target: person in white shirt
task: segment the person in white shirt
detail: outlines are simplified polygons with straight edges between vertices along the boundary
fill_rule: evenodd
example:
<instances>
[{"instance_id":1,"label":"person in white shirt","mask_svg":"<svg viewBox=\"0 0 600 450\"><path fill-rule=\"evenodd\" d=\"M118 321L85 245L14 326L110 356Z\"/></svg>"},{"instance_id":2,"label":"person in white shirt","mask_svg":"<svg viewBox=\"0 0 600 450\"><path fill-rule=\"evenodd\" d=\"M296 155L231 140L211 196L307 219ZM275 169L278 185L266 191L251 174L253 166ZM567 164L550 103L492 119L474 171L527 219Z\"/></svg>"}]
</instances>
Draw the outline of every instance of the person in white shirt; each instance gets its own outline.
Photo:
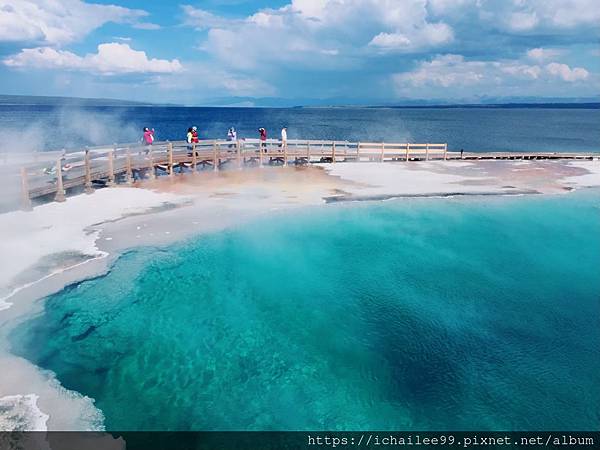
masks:
<instances>
[{"instance_id":1,"label":"person in white shirt","mask_svg":"<svg viewBox=\"0 0 600 450\"><path fill-rule=\"evenodd\" d=\"M233 142L237 140L237 133L234 127L232 127L228 130L227 139L228 141ZM235 145L233 144L229 144L229 147L230 149L235 147Z\"/></svg>"},{"instance_id":2,"label":"person in white shirt","mask_svg":"<svg viewBox=\"0 0 600 450\"><path fill-rule=\"evenodd\" d=\"M229 141L233 141L237 140L237 134L235 128L231 127L228 131L228 139Z\"/></svg>"},{"instance_id":3,"label":"person in white shirt","mask_svg":"<svg viewBox=\"0 0 600 450\"><path fill-rule=\"evenodd\" d=\"M281 146L284 147L287 145L287 127L284 126L281 131Z\"/></svg>"}]
</instances>

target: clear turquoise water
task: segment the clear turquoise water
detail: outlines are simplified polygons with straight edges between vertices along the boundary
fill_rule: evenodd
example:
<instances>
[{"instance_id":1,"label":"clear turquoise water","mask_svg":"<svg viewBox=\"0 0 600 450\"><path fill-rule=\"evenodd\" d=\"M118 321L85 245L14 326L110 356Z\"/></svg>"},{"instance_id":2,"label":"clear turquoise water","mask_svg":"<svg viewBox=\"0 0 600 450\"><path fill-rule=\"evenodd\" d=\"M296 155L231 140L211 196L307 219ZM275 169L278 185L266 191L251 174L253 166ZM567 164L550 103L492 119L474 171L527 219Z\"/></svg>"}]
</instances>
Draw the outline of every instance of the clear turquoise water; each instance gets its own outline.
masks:
<instances>
[{"instance_id":1,"label":"clear turquoise water","mask_svg":"<svg viewBox=\"0 0 600 450\"><path fill-rule=\"evenodd\" d=\"M199 237L172 247L134 250L118 260L108 275L75 285L47 299L43 313L20 326L10 338L15 352L54 372L65 386L93 397L105 415L107 429L219 430L388 429L595 429L600 421L600 197L596 191L552 197L405 200L371 204L330 206L298 214L268 218L241 228Z\"/></svg>"}]
</instances>

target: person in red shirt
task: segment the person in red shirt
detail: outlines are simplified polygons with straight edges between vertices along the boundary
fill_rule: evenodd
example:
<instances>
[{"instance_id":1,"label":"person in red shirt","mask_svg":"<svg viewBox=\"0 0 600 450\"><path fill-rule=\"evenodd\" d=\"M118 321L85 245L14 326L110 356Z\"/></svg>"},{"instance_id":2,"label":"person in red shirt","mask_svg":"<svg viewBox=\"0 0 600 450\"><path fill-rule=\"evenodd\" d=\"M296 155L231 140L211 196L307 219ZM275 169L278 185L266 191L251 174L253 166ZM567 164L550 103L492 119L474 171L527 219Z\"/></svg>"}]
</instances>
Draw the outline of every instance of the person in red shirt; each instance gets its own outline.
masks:
<instances>
[{"instance_id":1,"label":"person in red shirt","mask_svg":"<svg viewBox=\"0 0 600 450\"><path fill-rule=\"evenodd\" d=\"M192 128L192 135L191 142L193 143L197 143L199 142L198 131L197 133L197 128L198 127L194 126Z\"/></svg>"},{"instance_id":2,"label":"person in red shirt","mask_svg":"<svg viewBox=\"0 0 600 450\"><path fill-rule=\"evenodd\" d=\"M145 145L152 145L152 144L154 140L154 129L149 129L148 127L144 127L143 132L144 132L143 137L143 138Z\"/></svg>"},{"instance_id":3,"label":"person in red shirt","mask_svg":"<svg viewBox=\"0 0 600 450\"><path fill-rule=\"evenodd\" d=\"M258 129L260 136L260 146L266 154L267 149L266 147L267 133L266 129L261 127L261 128Z\"/></svg>"}]
</instances>

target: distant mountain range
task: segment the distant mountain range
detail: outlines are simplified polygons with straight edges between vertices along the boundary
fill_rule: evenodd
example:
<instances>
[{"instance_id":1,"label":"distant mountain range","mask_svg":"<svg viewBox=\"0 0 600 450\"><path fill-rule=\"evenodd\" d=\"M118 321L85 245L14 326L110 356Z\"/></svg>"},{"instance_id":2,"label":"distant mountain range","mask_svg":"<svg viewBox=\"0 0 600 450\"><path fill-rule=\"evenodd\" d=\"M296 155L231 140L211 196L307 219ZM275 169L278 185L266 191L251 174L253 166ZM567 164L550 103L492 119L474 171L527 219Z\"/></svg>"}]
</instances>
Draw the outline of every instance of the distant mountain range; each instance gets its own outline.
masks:
<instances>
[{"instance_id":1,"label":"distant mountain range","mask_svg":"<svg viewBox=\"0 0 600 450\"><path fill-rule=\"evenodd\" d=\"M539 98L535 97L484 97L455 100L437 99L415 99L405 98L392 101L386 101L367 99L332 98L324 99L295 99L271 97L258 98L250 97L226 97L209 99L203 102L203 106L260 107L383 107L399 108L434 107L446 108L453 107L505 107L510 108L539 107L561 107L600 108L600 96L588 98L566 97Z\"/></svg>"},{"instance_id":2,"label":"distant mountain range","mask_svg":"<svg viewBox=\"0 0 600 450\"><path fill-rule=\"evenodd\" d=\"M146 107L151 106L226 107L273 107L277 108L298 107L364 107L375 108L379 107L394 108L455 108L459 107L474 108L498 107L503 108L587 108L600 109L600 97L586 98L566 97L562 98L512 97L484 97L459 100L425 99L401 99L383 102L375 100L338 98L318 99L297 99L270 97L259 98L251 97L227 97L207 99L198 104L185 105L169 103L154 103L113 99L46 96L0 95L0 105L90 106Z\"/></svg>"},{"instance_id":3,"label":"distant mountain range","mask_svg":"<svg viewBox=\"0 0 600 450\"><path fill-rule=\"evenodd\" d=\"M112 99L92 98L67 97L51 96L37 96L15 95L0 95L0 105L25 105L70 106L156 106L156 104L142 102L123 100Z\"/></svg>"}]
</instances>

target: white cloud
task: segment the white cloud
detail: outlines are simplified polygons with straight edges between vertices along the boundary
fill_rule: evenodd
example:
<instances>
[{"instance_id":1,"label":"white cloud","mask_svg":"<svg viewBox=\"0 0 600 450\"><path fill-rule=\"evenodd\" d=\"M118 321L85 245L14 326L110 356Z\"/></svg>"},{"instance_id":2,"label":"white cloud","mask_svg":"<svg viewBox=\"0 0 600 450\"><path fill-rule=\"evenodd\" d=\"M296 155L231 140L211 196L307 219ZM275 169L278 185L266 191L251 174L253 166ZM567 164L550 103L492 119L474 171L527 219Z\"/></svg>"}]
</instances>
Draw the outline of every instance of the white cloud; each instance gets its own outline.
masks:
<instances>
[{"instance_id":1,"label":"white cloud","mask_svg":"<svg viewBox=\"0 0 600 450\"><path fill-rule=\"evenodd\" d=\"M454 38L454 34L452 28L443 23L427 23L421 27L405 34L397 32L391 33L382 32L375 36L368 45L377 47L384 51L416 51L420 49L435 47L451 42Z\"/></svg>"},{"instance_id":2,"label":"white cloud","mask_svg":"<svg viewBox=\"0 0 600 450\"><path fill-rule=\"evenodd\" d=\"M589 73L586 69L577 67L575 68L570 68L567 64L563 64L554 62L547 65L546 69L549 74L556 77L568 82L573 82L588 79Z\"/></svg>"},{"instance_id":3,"label":"white cloud","mask_svg":"<svg viewBox=\"0 0 600 450\"><path fill-rule=\"evenodd\" d=\"M0 0L0 42L19 42L34 43L51 46L59 46L77 41L96 29L108 22L127 23L140 27L154 26L141 20L149 14L142 10L132 9L114 5L96 4L87 3L80 0Z\"/></svg>"},{"instance_id":4,"label":"white cloud","mask_svg":"<svg viewBox=\"0 0 600 450\"><path fill-rule=\"evenodd\" d=\"M83 57L69 51L57 50L50 47L43 47L24 49L19 53L4 60L4 64L10 67L27 68L60 69L90 72L105 75L109 75L133 73L170 73L182 71L182 66L178 60L149 59L145 52L133 50L128 44L118 43L105 43L98 46L98 52L94 54L88 54Z\"/></svg>"},{"instance_id":5,"label":"white cloud","mask_svg":"<svg viewBox=\"0 0 600 450\"><path fill-rule=\"evenodd\" d=\"M514 77L535 80L539 78L542 73L542 69L539 65L535 65L521 64L514 62L505 62L503 63L496 63L495 67L499 68L501 72L511 75Z\"/></svg>"},{"instance_id":6,"label":"white cloud","mask_svg":"<svg viewBox=\"0 0 600 450\"><path fill-rule=\"evenodd\" d=\"M527 51L527 56L532 60L540 62L545 61L556 58L561 54L561 50L546 48L534 48Z\"/></svg>"},{"instance_id":7,"label":"white cloud","mask_svg":"<svg viewBox=\"0 0 600 450\"><path fill-rule=\"evenodd\" d=\"M192 26L199 30L204 30L217 27L229 26L233 25L235 21L221 17L204 10L196 8L190 5L181 5L181 8L184 14L184 19L183 23L186 25Z\"/></svg>"},{"instance_id":8,"label":"white cloud","mask_svg":"<svg viewBox=\"0 0 600 450\"><path fill-rule=\"evenodd\" d=\"M504 30L514 34L526 34L538 31L564 32L570 30L579 32L579 27L599 28L600 24L600 10L597 0L428 0L428 9L435 16L443 16L447 20L452 19L458 21L465 20L478 20L483 24Z\"/></svg>"},{"instance_id":9,"label":"white cloud","mask_svg":"<svg viewBox=\"0 0 600 450\"><path fill-rule=\"evenodd\" d=\"M516 32L530 32L540 30L563 30L572 29L582 26L590 26L595 27L600 26L600 11L597 0L518 0L510 2L483 2L482 8L492 13L493 19L504 25L508 30Z\"/></svg>"},{"instance_id":10,"label":"white cloud","mask_svg":"<svg viewBox=\"0 0 600 450\"><path fill-rule=\"evenodd\" d=\"M483 80L486 63L476 61L466 62L461 55L448 54L446 55L440 55L428 62L422 62L416 70L409 72L401 73L393 75L393 80L397 86L401 86L410 85L416 87L431 85L447 88L453 86L466 86L480 83Z\"/></svg>"},{"instance_id":11,"label":"white cloud","mask_svg":"<svg viewBox=\"0 0 600 450\"><path fill-rule=\"evenodd\" d=\"M539 20L535 12L515 12L510 14L507 21L508 25L508 28L514 31L528 31L533 29L539 24Z\"/></svg>"},{"instance_id":12,"label":"white cloud","mask_svg":"<svg viewBox=\"0 0 600 450\"><path fill-rule=\"evenodd\" d=\"M428 6L434 14L438 14L438 15L451 13L456 10L463 7L474 3L474 0L428 0Z\"/></svg>"},{"instance_id":13,"label":"white cloud","mask_svg":"<svg viewBox=\"0 0 600 450\"><path fill-rule=\"evenodd\" d=\"M552 83L554 79L561 82L572 83L585 80L590 76L588 71L579 67L572 68L565 64L553 62L543 66L535 64L529 64L520 60L476 61L467 60L461 55L446 54L437 56L429 61L421 61L413 71L394 74L391 79L395 87L401 95L408 95L415 92L416 87L422 92L429 88L450 89L454 92L467 92L485 94L495 89L503 89L505 94L517 87L527 87L529 83L535 83L539 86L545 83Z\"/></svg>"},{"instance_id":14,"label":"white cloud","mask_svg":"<svg viewBox=\"0 0 600 450\"><path fill-rule=\"evenodd\" d=\"M293 0L288 4L278 9L263 9L243 19L230 20L188 5L182 6L186 17L184 24L203 30L208 29L208 38L201 48L226 64L244 70L255 69L268 62L289 63L299 63L319 70L357 63L355 58L370 54L393 51L408 53L426 50L444 45L453 40L453 30L448 24L438 21L434 22L428 21L427 0L322 0Z\"/></svg>"}]
</instances>

